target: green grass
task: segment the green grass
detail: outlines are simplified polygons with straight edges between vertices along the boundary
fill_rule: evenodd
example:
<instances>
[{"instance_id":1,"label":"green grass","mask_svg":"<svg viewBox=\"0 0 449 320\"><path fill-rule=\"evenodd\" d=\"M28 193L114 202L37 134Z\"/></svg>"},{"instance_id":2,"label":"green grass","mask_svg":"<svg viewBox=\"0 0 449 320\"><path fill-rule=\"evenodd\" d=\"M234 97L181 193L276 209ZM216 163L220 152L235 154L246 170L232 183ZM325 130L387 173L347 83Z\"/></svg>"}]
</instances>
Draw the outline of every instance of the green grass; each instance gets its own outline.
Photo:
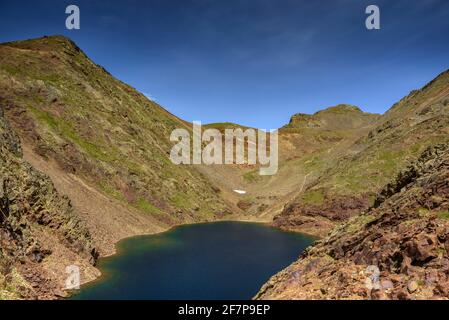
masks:
<instances>
[{"instance_id":1,"label":"green grass","mask_svg":"<svg viewBox=\"0 0 449 320\"><path fill-rule=\"evenodd\" d=\"M313 171L317 171L321 170L324 166L324 160L325 156L323 152L319 153L315 155L309 156L303 158L303 163L304 169L308 171L308 172Z\"/></svg>"},{"instance_id":2,"label":"green grass","mask_svg":"<svg viewBox=\"0 0 449 320\"><path fill-rule=\"evenodd\" d=\"M261 180L262 178L259 173L259 170L257 169L255 170L254 170L247 172L243 175L243 178L247 181L253 183L251 182L256 182Z\"/></svg>"},{"instance_id":3,"label":"green grass","mask_svg":"<svg viewBox=\"0 0 449 320\"><path fill-rule=\"evenodd\" d=\"M144 212L160 212L153 204L165 208L195 209L195 215L211 217L225 207L224 203L210 187L209 181L195 170L185 166L176 166L171 163L167 152L173 145L168 138L172 130L184 125L165 111L129 86L105 73L82 54L76 52L65 38L51 37L15 44L19 48L23 46L35 49L27 50L13 50L14 44L8 54L8 58L1 62L0 75L2 79L14 78L25 86L28 94L23 94L15 85L10 95L16 105L26 107L37 132L41 138L40 149L44 157L61 156L63 162L76 165L77 174L112 199L118 200L130 208ZM247 128L233 123L219 123L202 126L221 128ZM132 185L131 194L138 197L129 197L116 186L127 184L131 181L136 183ZM74 147L73 156L80 161L75 163L67 155L64 147L67 143ZM168 214L163 210L163 218L167 221ZM55 96L57 103L50 103ZM182 181L190 181L191 185ZM151 189L151 195L146 193Z\"/></svg>"},{"instance_id":4,"label":"green grass","mask_svg":"<svg viewBox=\"0 0 449 320\"><path fill-rule=\"evenodd\" d=\"M53 73L51 74L40 75L39 79L47 83L50 82L54 84L57 84L61 82L61 76L58 74Z\"/></svg>"},{"instance_id":5,"label":"green grass","mask_svg":"<svg viewBox=\"0 0 449 320\"><path fill-rule=\"evenodd\" d=\"M59 118L57 119L49 113L30 106L30 109L39 121L43 122L49 126L52 130L61 135L80 147L83 150L90 156L96 159L106 162L111 162L117 159L110 151L104 148L77 135L69 123L64 120Z\"/></svg>"},{"instance_id":6,"label":"green grass","mask_svg":"<svg viewBox=\"0 0 449 320\"><path fill-rule=\"evenodd\" d=\"M400 162L399 160L403 159L405 155L404 151L397 152L385 151L386 152L381 152L378 159L380 160L379 165L379 169L380 169L385 173L393 173L397 167Z\"/></svg>"},{"instance_id":7,"label":"green grass","mask_svg":"<svg viewBox=\"0 0 449 320\"><path fill-rule=\"evenodd\" d=\"M137 208L142 211L153 214L159 214L163 212L158 208L149 202L145 199L143 198L139 198L135 205L136 207Z\"/></svg>"},{"instance_id":8,"label":"green grass","mask_svg":"<svg viewBox=\"0 0 449 320\"><path fill-rule=\"evenodd\" d=\"M110 196L118 200L122 201L126 200L125 199L121 191L118 190L112 186L106 183L102 182L100 182L99 185L100 188L105 194Z\"/></svg>"},{"instance_id":9,"label":"green grass","mask_svg":"<svg viewBox=\"0 0 449 320\"><path fill-rule=\"evenodd\" d=\"M449 211L440 211L438 214L438 218L442 219L449 220Z\"/></svg>"},{"instance_id":10,"label":"green grass","mask_svg":"<svg viewBox=\"0 0 449 320\"><path fill-rule=\"evenodd\" d=\"M9 280L6 284L5 289L2 294L3 298L7 299L12 297L16 295L16 293L20 291L20 288L26 288L31 289L31 285L27 282L17 270L16 268L13 268L10 274L9 275Z\"/></svg>"},{"instance_id":11,"label":"green grass","mask_svg":"<svg viewBox=\"0 0 449 320\"><path fill-rule=\"evenodd\" d=\"M374 192L379 188L383 186L390 181L401 167L406 157L405 151L381 151L376 149L371 152L369 157L359 159L355 158L346 164L345 167L340 167L338 172L330 178L330 186L336 194L346 195L349 194L360 194L366 192Z\"/></svg>"},{"instance_id":12,"label":"green grass","mask_svg":"<svg viewBox=\"0 0 449 320\"><path fill-rule=\"evenodd\" d=\"M17 68L9 65L6 65L2 66L2 69L6 71L8 73L13 76L20 74L20 70Z\"/></svg>"},{"instance_id":13,"label":"green grass","mask_svg":"<svg viewBox=\"0 0 449 320\"><path fill-rule=\"evenodd\" d=\"M189 199L188 200L188 195L180 194L182 193L178 193L170 197L170 202L175 206L178 208L185 209L191 208L191 203Z\"/></svg>"},{"instance_id":14,"label":"green grass","mask_svg":"<svg viewBox=\"0 0 449 320\"><path fill-rule=\"evenodd\" d=\"M322 191L323 190L313 190L315 191L310 191L304 194L301 198L303 202L307 204L320 205L324 203L325 197Z\"/></svg>"},{"instance_id":15,"label":"green grass","mask_svg":"<svg viewBox=\"0 0 449 320\"><path fill-rule=\"evenodd\" d=\"M155 214L163 214L163 212L158 208L145 199L144 198L140 198L133 204L127 204L137 209L146 213ZM125 202L127 201L121 191L118 190L110 185L106 183L100 183L99 185L101 190L107 195L108 195L120 201Z\"/></svg>"},{"instance_id":16,"label":"green grass","mask_svg":"<svg viewBox=\"0 0 449 320\"><path fill-rule=\"evenodd\" d=\"M48 125L51 129L56 130L58 126L58 124L55 118L48 113L46 112L44 112L36 108L30 106L30 109L37 119L44 123Z\"/></svg>"},{"instance_id":17,"label":"green grass","mask_svg":"<svg viewBox=\"0 0 449 320\"><path fill-rule=\"evenodd\" d=\"M411 226L421 221L421 219L409 219L411 220L406 220L401 223L402 225L407 226Z\"/></svg>"}]
</instances>

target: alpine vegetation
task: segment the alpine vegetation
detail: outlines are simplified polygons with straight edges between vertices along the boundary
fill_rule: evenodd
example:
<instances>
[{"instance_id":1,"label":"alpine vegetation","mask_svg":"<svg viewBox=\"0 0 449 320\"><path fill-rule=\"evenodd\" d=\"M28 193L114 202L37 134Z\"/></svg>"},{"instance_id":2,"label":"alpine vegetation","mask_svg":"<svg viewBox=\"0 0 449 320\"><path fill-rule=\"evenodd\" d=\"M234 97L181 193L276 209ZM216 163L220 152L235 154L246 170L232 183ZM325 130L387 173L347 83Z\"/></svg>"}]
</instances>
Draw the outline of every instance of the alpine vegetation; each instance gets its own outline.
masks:
<instances>
[{"instance_id":1,"label":"alpine vegetation","mask_svg":"<svg viewBox=\"0 0 449 320\"><path fill-rule=\"evenodd\" d=\"M178 142L173 147L170 154L171 161L175 164L192 164L196 165L203 164L209 165L236 164L260 165L259 172L260 175L273 175L277 173L278 169L278 130L270 130L269 134L265 130L249 128L244 130L240 128L228 129L224 129L224 134L217 129L208 128L203 131L200 121L193 121L193 143L191 143L191 139L190 132L185 129L176 129L172 131L170 138L171 142ZM269 137L270 142L267 146L267 133ZM191 145L193 144L193 152L191 152ZM223 148L223 140L224 142L224 151ZM206 144L204 148L201 147Z\"/></svg>"}]
</instances>

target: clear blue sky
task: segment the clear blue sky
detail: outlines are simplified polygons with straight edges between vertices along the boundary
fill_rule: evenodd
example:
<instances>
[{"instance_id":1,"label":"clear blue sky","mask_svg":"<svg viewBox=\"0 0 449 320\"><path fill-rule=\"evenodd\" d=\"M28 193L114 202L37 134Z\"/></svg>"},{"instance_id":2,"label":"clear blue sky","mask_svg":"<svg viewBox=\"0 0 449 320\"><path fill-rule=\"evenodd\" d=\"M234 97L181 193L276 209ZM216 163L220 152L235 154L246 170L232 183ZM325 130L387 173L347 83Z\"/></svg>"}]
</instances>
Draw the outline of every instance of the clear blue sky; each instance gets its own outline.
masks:
<instances>
[{"instance_id":1,"label":"clear blue sky","mask_svg":"<svg viewBox=\"0 0 449 320\"><path fill-rule=\"evenodd\" d=\"M288 122L291 115L298 112L312 113L322 108L340 103L354 104L369 112L383 113L393 104L412 90L420 87L449 67L449 0L424 0L420 1L400 0L214 0L89 0L30 0L12 1L0 0L0 42L58 34L68 35L96 62L102 65L114 75L151 97L175 114L187 120L200 120L205 123L230 121L266 129L276 128ZM65 30L65 6L76 3L81 9L81 31ZM365 27L365 7L370 4L377 4L381 10L381 31L368 31Z\"/></svg>"}]
</instances>

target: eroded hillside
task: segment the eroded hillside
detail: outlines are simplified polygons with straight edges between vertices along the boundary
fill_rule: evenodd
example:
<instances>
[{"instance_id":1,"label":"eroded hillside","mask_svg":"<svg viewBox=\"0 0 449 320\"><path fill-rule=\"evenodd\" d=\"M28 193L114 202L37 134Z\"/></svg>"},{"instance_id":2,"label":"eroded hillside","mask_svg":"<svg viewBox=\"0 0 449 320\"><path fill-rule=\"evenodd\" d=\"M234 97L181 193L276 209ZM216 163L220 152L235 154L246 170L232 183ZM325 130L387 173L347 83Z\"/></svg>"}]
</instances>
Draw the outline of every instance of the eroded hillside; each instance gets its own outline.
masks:
<instances>
[{"instance_id":1,"label":"eroded hillside","mask_svg":"<svg viewBox=\"0 0 449 320\"><path fill-rule=\"evenodd\" d=\"M369 131L363 134L353 143L345 146L345 150L337 156L331 153L332 165L316 168L311 168L311 171L318 169L318 177L284 207L282 213L275 218L274 225L285 229L309 232L313 234L324 235L335 225L368 208L373 203L376 193L401 170L417 158L420 153L429 146L449 140L449 72L446 71L420 90L415 91L403 99L368 127ZM299 117L299 127L311 127L306 125L308 117ZM319 166L326 157L318 155L313 162ZM311 126L319 126L319 121L314 121Z\"/></svg>"},{"instance_id":2,"label":"eroded hillside","mask_svg":"<svg viewBox=\"0 0 449 320\"><path fill-rule=\"evenodd\" d=\"M61 297L65 293L60 289L65 286L66 266L76 264L82 268L84 281L91 280L98 274L93 266L98 256L90 234L86 227L75 214L68 198L59 195L48 177L34 169L22 159L22 151L19 139L13 131L3 116L3 110L0 106L0 290L0 299L29 298L50 298Z\"/></svg>"},{"instance_id":3,"label":"eroded hillside","mask_svg":"<svg viewBox=\"0 0 449 320\"><path fill-rule=\"evenodd\" d=\"M347 149L359 139L368 133L381 116L362 112L358 107L347 105L339 105L327 108L312 115L302 114L295 115L291 118L290 123L279 130L279 170L274 176L260 176L258 166L232 166L228 165L203 168L207 176L221 186L223 190L240 189L248 192L244 195L229 195L246 216L270 221L283 210L283 206L310 188L325 171L335 165L336 161L346 155ZM309 230L303 226L302 231L321 235L328 231L332 221L320 228L313 228ZM236 125L222 124L216 124L208 126L223 130L224 126L232 128Z\"/></svg>"},{"instance_id":4,"label":"eroded hillside","mask_svg":"<svg viewBox=\"0 0 449 320\"><path fill-rule=\"evenodd\" d=\"M91 61L73 42L66 38L55 36L0 45L0 104L22 140L25 158L36 167L51 176L59 191L69 196L80 215L87 224L101 253L110 254L116 241L127 236L160 231L175 224L213 220L225 217L231 212L220 196L218 189L193 167L173 165L168 157L172 144L169 140L172 129L188 127L186 124L129 86L116 79L105 70Z\"/></svg>"},{"instance_id":5,"label":"eroded hillside","mask_svg":"<svg viewBox=\"0 0 449 320\"><path fill-rule=\"evenodd\" d=\"M116 241L130 236L163 231L173 225L224 219L243 219L272 222L274 226L324 237L336 226L331 236L310 251L297 263L273 278L261 291L258 298L366 298L368 294L379 297L379 293L368 293L357 283L366 277L363 270L367 265L379 262L383 274L394 286L387 298L448 296L435 286L429 291L420 287L421 281L427 281L427 268L434 276L446 281L438 268L445 268L446 254L443 250L446 210L445 188L438 190L446 169L447 147L442 147L426 152L416 166L402 175L379 196L383 187L409 164L414 162L427 147L449 140L449 72L445 72L420 90L414 91L383 115L369 114L354 106L342 104L322 110L312 115L296 114L279 132L279 172L272 176L260 176L258 166L242 165L174 165L168 157L174 143L169 140L171 131L180 127L191 131L191 125L171 114L91 61L74 43L65 37L55 36L31 40L0 44L0 108L9 122L0 117L1 149L0 198L1 266L0 289L4 297L54 297L60 294L66 266L75 263L82 267L84 281L95 278L96 270L89 264L99 255L113 254ZM236 124L220 123L204 126L222 131L227 128L246 128ZM415 253L426 243L438 253ZM373 243L386 255L368 253ZM411 290L404 291L406 281L414 280ZM417 262L412 259L418 254L426 256ZM310 287L299 275L311 280ZM346 280L338 283L336 275ZM298 282L306 289L298 289Z\"/></svg>"},{"instance_id":6,"label":"eroded hillside","mask_svg":"<svg viewBox=\"0 0 449 320\"><path fill-rule=\"evenodd\" d=\"M257 299L445 299L449 298L449 154L449 143L427 149L418 160L382 190L369 210L332 231L329 236L305 252L298 261L272 278L257 295Z\"/></svg>"}]
</instances>

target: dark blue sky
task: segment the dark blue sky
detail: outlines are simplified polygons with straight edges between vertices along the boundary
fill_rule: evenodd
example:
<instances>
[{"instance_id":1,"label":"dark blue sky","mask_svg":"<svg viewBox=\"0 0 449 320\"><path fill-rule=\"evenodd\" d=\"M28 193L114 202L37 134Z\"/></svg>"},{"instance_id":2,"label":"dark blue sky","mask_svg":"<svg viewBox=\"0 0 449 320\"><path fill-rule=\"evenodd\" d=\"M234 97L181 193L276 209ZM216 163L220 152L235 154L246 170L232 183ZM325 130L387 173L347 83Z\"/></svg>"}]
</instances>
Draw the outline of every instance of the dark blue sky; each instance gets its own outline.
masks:
<instances>
[{"instance_id":1,"label":"dark blue sky","mask_svg":"<svg viewBox=\"0 0 449 320\"><path fill-rule=\"evenodd\" d=\"M420 87L449 67L449 0L370 0L179 0L96 0L86 1L44 0L12 1L0 0L0 42L58 34L68 35L96 62L102 65L114 75L151 97L175 114L187 120L200 120L205 123L230 121L261 128L276 128L286 123L291 115L298 112L311 113L328 106L343 103L356 104L366 111L382 113L411 90ZM81 9L81 31L65 30L65 6L76 3ZM365 27L365 7L370 4L377 4L381 10L381 31L368 31Z\"/></svg>"}]
</instances>

